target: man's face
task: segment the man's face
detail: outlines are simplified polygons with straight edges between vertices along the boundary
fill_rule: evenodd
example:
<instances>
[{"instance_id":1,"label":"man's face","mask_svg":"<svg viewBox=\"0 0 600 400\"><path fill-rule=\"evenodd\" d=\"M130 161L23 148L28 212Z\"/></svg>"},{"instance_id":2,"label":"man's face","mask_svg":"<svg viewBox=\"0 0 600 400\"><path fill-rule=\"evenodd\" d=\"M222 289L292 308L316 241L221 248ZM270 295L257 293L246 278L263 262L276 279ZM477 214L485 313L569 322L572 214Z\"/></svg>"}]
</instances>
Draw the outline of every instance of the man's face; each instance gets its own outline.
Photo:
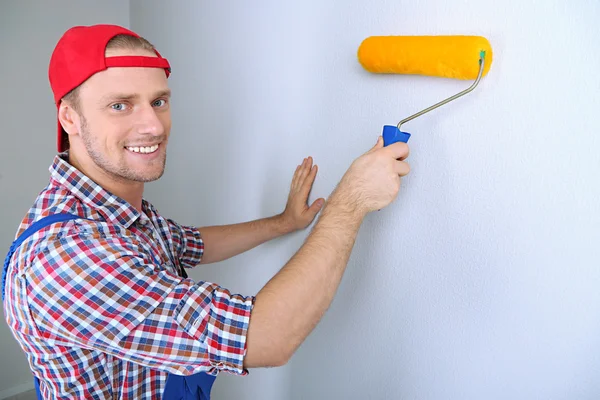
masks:
<instances>
[{"instance_id":1,"label":"man's face","mask_svg":"<svg viewBox=\"0 0 600 400\"><path fill-rule=\"evenodd\" d=\"M82 146L87 154L86 160L113 178L124 181L147 182L160 178L164 171L166 159L166 149L171 126L170 107L170 94L165 71L159 68L115 67L95 74L82 85L79 92L79 99L81 123L79 135L80 143L74 144L79 152ZM152 53L144 50L118 50L107 51L107 56L120 56L133 55L156 56Z\"/></svg>"}]
</instances>

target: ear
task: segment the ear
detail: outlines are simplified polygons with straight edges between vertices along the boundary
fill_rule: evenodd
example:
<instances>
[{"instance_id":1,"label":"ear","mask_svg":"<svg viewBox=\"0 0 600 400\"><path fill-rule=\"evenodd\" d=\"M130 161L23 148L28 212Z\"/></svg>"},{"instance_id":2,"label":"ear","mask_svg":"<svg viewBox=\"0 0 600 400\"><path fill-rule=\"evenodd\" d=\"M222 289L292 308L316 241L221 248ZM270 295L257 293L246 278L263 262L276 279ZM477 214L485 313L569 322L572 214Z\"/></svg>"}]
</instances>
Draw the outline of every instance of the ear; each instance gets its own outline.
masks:
<instances>
[{"instance_id":1,"label":"ear","mask_svg":"<svg viewBox=\"0 0 600 400\"><path fill-rule=\"evenodd\" d=\"M79 115L66 101L61 101L58 112L58 118L63 128L67 134L72 135L77 135L79 132L80 120Z\"/></svg>"}]
</instances>

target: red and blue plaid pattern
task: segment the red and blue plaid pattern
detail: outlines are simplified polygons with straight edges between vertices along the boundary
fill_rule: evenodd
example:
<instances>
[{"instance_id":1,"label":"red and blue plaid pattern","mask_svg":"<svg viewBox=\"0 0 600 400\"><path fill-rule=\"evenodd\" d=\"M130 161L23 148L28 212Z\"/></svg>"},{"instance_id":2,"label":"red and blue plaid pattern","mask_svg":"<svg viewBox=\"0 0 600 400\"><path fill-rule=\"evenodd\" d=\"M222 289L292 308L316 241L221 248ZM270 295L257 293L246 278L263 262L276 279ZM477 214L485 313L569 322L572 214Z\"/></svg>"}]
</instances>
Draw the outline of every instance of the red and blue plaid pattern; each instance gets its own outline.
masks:
<instances>
[{"instance_id":1,"label":"red and blue plaid pattern","mask_svg":"<svg viewBox=\"0 0 600 400\"><path fill-rule=\"evenodd\" d=\"M200 233L195 227L178 225L174 220L162 218L153 206L144 199L142 212L103 189L72 166L59 154L50 168L51 182L40 194L19 228L17 236L34 222L47 215L64 212L80 215L81 219L57 223L40 231L24 242L12 257L7 273L4 309L8 325L27 356L32 372L41 380L41 392L45 398L107 399L161 399L168 373L189 374L205 371L214 375L221 371L243 375L249 373L243 367L250 314L256 298L237 295L215 284L182 278L178 272L181 268L192 268L200 262L205 248ZM161 237L171 255L166 254L156 236Z\"/></svg>"}]
</instances>

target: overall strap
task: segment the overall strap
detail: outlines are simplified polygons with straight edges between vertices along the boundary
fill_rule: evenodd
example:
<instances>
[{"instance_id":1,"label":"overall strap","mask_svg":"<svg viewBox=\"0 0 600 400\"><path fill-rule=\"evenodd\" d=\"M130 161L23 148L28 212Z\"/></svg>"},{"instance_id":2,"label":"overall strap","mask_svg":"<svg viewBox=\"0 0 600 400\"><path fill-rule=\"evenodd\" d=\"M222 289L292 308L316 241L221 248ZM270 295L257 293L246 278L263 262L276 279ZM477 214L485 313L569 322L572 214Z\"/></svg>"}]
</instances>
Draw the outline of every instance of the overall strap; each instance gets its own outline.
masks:
<instances>
[{"instance_id":1,"label":"overall strap","mask_svg":"<svg viewBox=\"0 0 600 400\"><path fill-rule=\"evenodd\" d=\"M212 387L217 377L204 372L199 372L192 375L186 376L177 375L170 373L168 376L161 400L210 400Z\"/></svg>"},{"instance_id":2,"label":"overall strap","mask_svg":"<svg viewBox=\"0 0 600 400\"><path fill-rule=\"evenodd\" d=\"M2 274L2 299L4 302L5 294L6 274L10 260L18 247L33 234L42 229L55 223L82 218L80 216L68 213L59 213L47 216L35 222L14 240L5 259ZM42 397L39 385L39 379L34 376L34 385L37 398L41 400Z\"/></svg>"},{"instance_id":3,"label":"overall strap","mask_svg":"<svg viewBox=\"0 0 600 400\"><path fill-rule=\"evenodd\" d=\"M13 242L5 259L2 274L2 301L4 301L5 295L6 274L10 260L16 250L25 240L38 231L46 227L55 223L60 222L81 218L80 216L68 213L60 213L58 214L53 214L45 217L35 222L29 227L17 238Z\"/></svg>"}]
</instances>

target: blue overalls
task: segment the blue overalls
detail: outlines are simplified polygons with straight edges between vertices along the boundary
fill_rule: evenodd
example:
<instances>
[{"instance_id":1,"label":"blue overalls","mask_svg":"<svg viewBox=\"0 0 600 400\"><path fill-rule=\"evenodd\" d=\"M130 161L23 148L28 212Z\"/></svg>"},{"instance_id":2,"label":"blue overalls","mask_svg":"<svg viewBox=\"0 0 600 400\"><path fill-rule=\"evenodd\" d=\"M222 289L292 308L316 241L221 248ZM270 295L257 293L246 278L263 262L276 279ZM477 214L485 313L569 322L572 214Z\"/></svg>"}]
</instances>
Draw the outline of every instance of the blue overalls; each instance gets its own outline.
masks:
<instances>
[{"instance_id":1,"label":"blue overalls","mask_svg":"<svg viewBox=\"0 0 600 400\"><path fill-rule=\"evenodd\" d=\"M169 374L163 394L163 400L209 400L212 386L217 376L210 375L204 372L200 372L190 376L184 376ZM9 252L5 259L2 275L2 299L4 302L5 292L6 274L9 263L12 256L16 250L26 239L39 230L54 223L75 219L82 218L76 215L65 213L61 213L48 216L34 223L15 240L10 247ZM39 385L39 379L34 376L34 382L38 400L42 398ZM188 278L185 271L182 267L182 274L184 278Z\"/></svg>"}]
</instances>

